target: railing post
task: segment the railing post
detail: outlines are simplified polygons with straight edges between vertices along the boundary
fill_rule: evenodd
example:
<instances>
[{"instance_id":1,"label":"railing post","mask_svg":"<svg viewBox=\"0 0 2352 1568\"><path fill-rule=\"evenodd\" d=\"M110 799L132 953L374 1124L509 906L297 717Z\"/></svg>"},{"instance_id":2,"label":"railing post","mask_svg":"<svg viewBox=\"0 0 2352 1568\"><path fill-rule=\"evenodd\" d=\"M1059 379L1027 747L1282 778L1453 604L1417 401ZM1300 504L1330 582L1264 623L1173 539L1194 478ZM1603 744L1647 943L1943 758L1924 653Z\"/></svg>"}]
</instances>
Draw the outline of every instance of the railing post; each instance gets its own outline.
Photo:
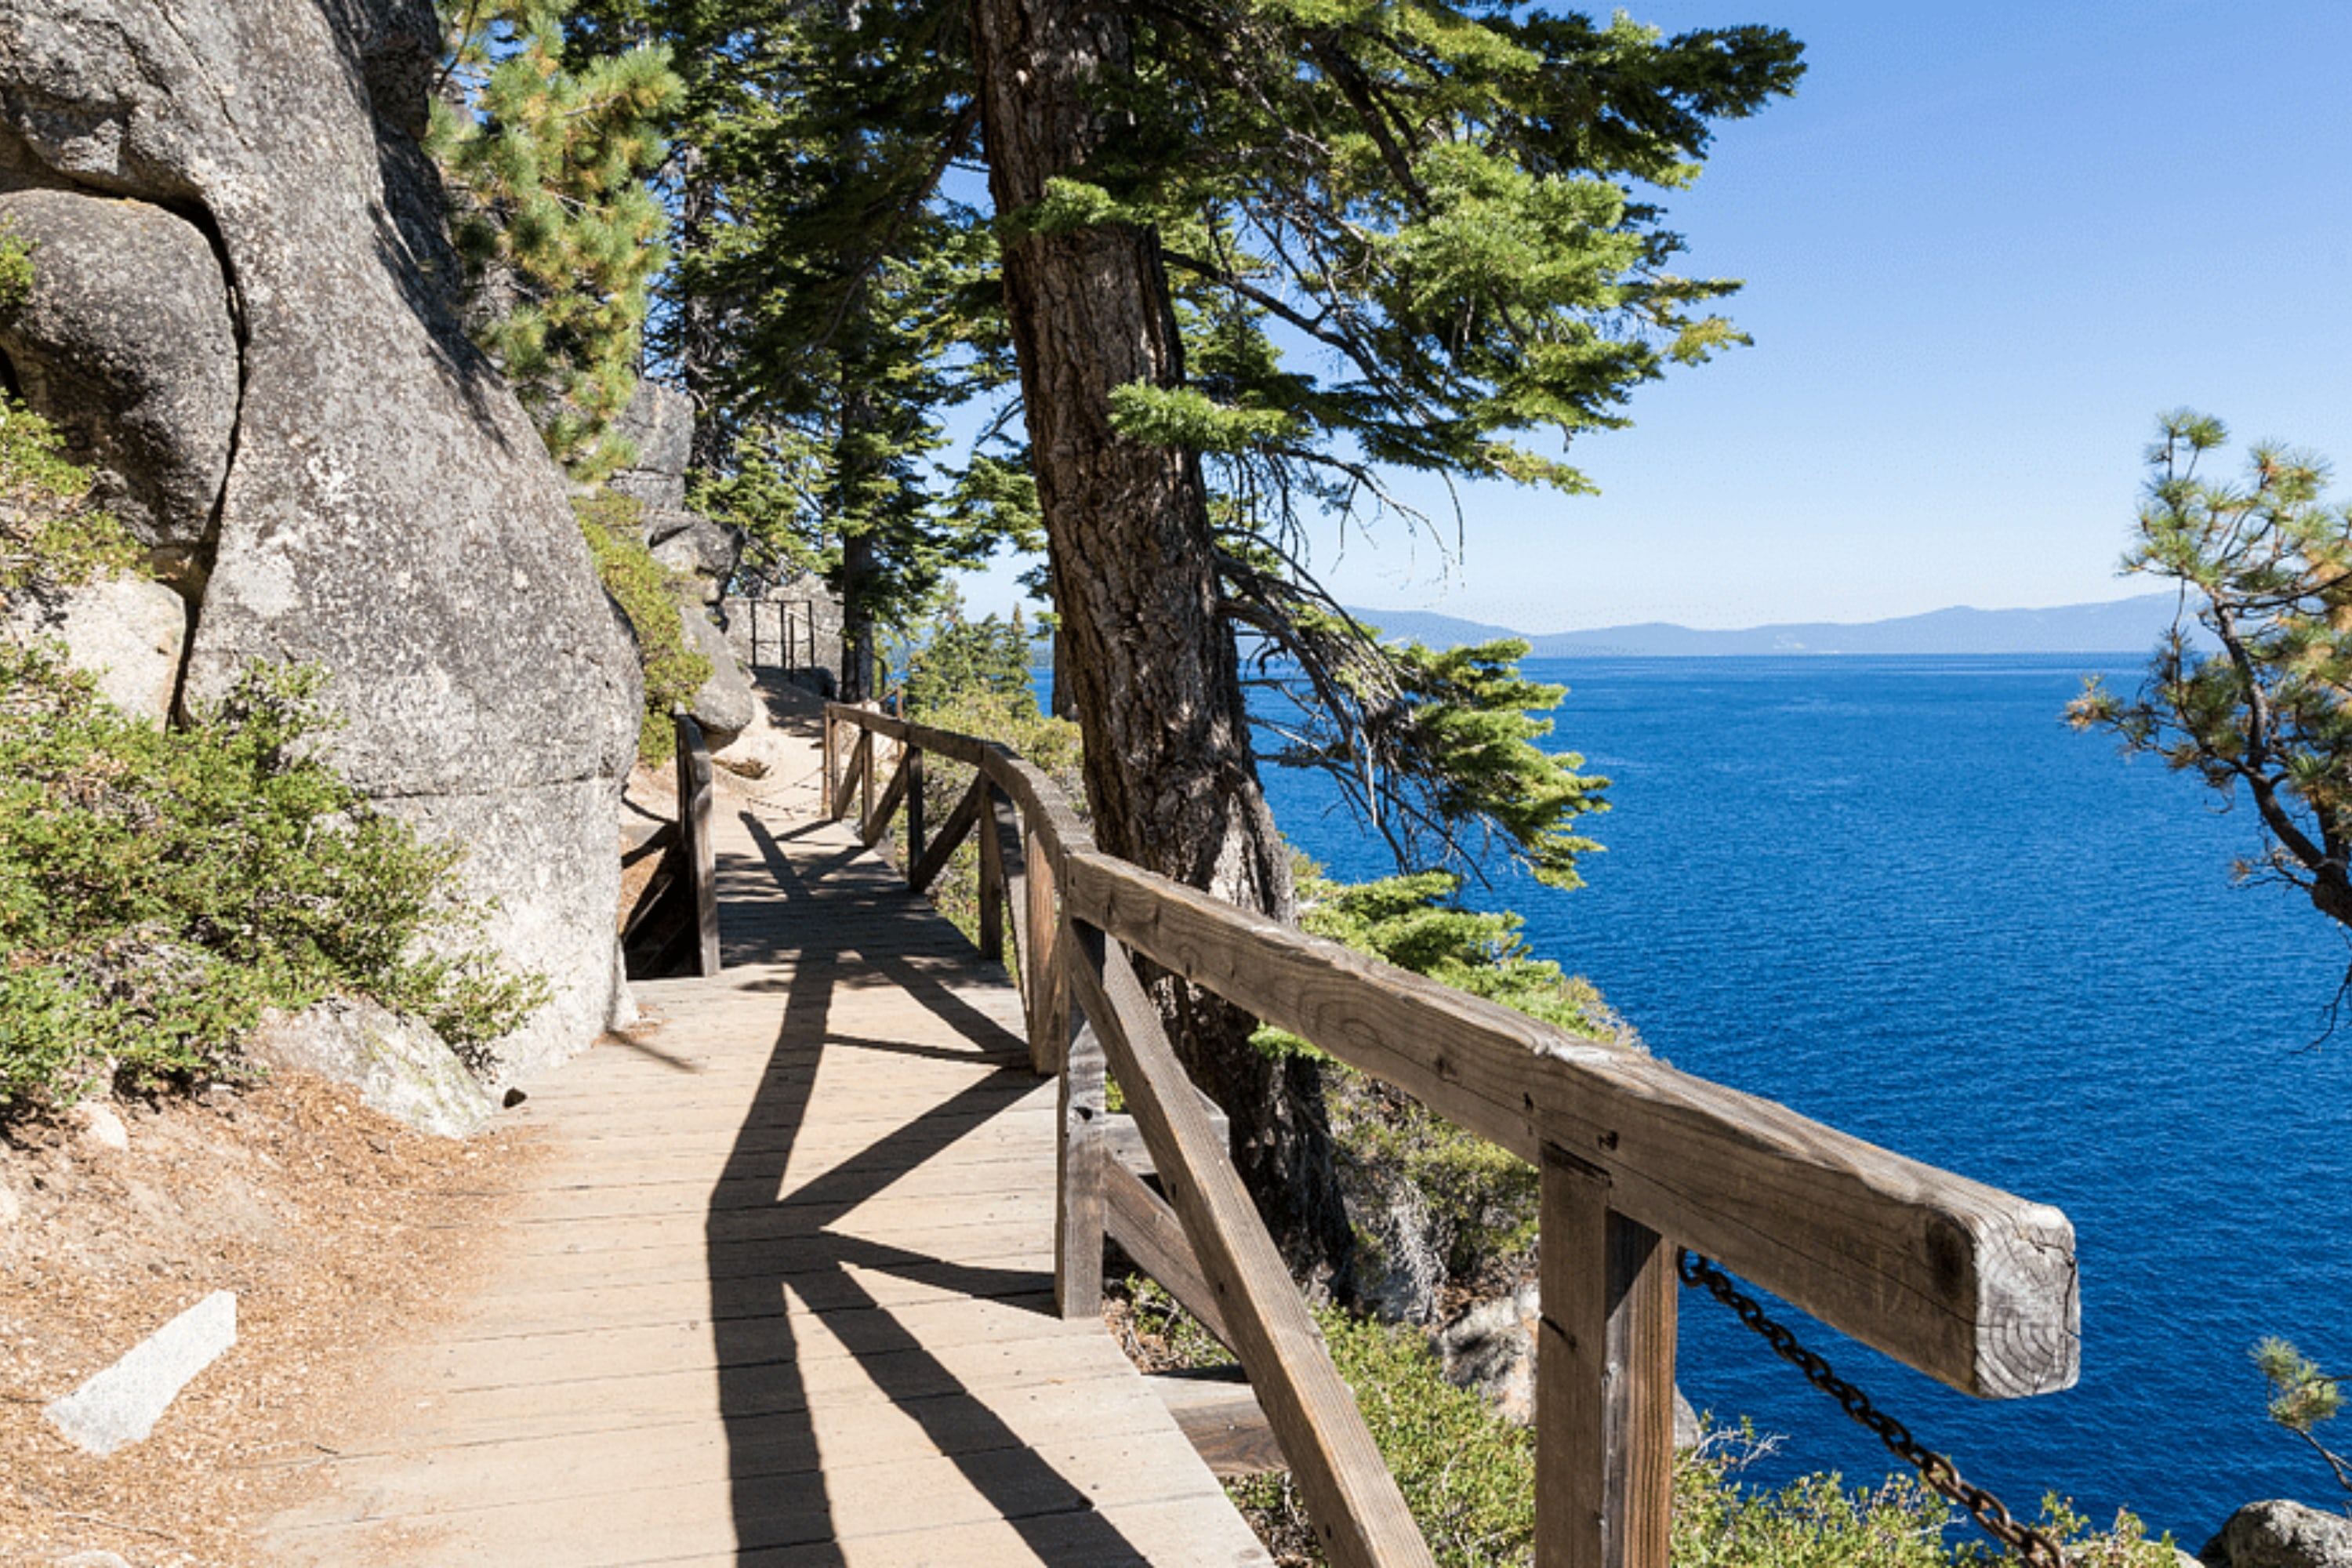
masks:
<instances>
[{"instance_id":1,"label":"railing post","mask_svg":"<svg viewBox=\"0 0 2352 1568\"><path fill-rule=\"evenodd\" d=\"M707 976L720 973L720 953L715 882L715 850L709 824L713 795L712 763L698 725L682 710L673 715L679 843L697 927L697 973Z\"/></svg>"},{"instance_id":2,"label":"railing post","mask_svg":"<svg viewBox=\"0 0 2352 1568\"><path fill-rule=\"evenodd\" d=\"M983 957L1001 962L1003 955L1003 909L1006 893L1006 875L998 805L1001 796L983 773L981 785L982 792L982 809L977 827L980 837L981 861L978 890L980 901L978 945Z\"/></svg>"},{"instance_id":3,"label":"railing post","mask_svg":"<svg viewBox=\"0 0 2352 1568\"><path fill-rule=\"evenodd\" d=\"M1675 1310L1674 1248L1646 1228L1611 1209L1608 1174L1547 1144L1541 1168L1538 1254L1541 1319L1536 1361L1538 1442L1536 1568L1667 1568L1672 1482Z\"/></svg>"},{"instance_id":4,"label":"railing post","mask_svg":"<svg viewBox=\"0 0 2352 1568\"><path fill-rule=\"evenodd\" d=\"M1067 1321L1099 1318L1102 1307L1106 1215L1101 1173L1104 1160L1105 1059L1102 1047L1090 1026L1070 1030L1072 1016L1066 1006L1058 1015L1063 1034L1053 1048L1059 1060L1055 1278L1056 1310ZM1061 963L1086 962L1085 949L1079 944L1056 942ZM1070 987L1057 981L1055 989L1066 997Z\"/></svg>"},{"instance_id":5,"label":"railing post","mask_svg":"<svg viewBox=\"0 0 2352 1568\"><path fill-rule=\"evenodd\" d=\"M1060 980L1057 965L1059 920L1056 899L1055 868L1043 839L1032 827L1025 836L1026 891L1023 951L1024 984L1033 1069L1042 1076L1060 1070L1060 1056L1069 1037L1068 992Z\"/></svg>"},{"instance_id":6,"label":"railing post","mask_svg":"<svg viewBox=\"0 0 2352 1568\"><path fill-rule=\"evenodd\" d=\"M856 764L860 770L862 795L861 831L866 830L872 821L876 804L878 750L876 733L873 730L861 726Z\"/></svg>"},{"instance_id":7,"label":"railing post","mask_svg":"<svg viewBox=\"0 0 2352 1568\"><path fill-rule=\"evenodd\" d=\"M833 805L838 792L839 774L836 744L836 723L829 703L824 710L821 726L823 745L823 787L820 809L827 819L838 819Z\"/></svg>"},{"instance_id":8,"label":"railing post","mask_svg":"<svg viewBox=\"0 0 2352 1568\"><path fill-rule=\"evenodd\" d=\"M922 861L926 847L923 752L909 741L907 758L905 864L910 875Z\"/></svg>"}]
</instances>

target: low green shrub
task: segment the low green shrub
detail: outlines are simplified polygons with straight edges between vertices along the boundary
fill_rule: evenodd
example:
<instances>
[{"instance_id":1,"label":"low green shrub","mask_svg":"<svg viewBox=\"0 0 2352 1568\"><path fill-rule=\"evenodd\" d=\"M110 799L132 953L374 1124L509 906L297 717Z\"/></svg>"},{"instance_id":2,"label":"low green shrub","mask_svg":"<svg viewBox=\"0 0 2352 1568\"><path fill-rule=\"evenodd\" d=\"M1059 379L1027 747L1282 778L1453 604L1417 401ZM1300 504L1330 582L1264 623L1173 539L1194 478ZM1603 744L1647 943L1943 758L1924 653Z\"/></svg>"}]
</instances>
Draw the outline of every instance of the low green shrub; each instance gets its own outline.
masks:
<instances>
[{"instance_id":1,"label":"low green shrub","mask_svg":"<svg viewBox=\"0 0 2352 1568\"><path fill-rule=\"evenodd\" d=\"M503 973L488 953L467 945L480 919L459 910L446 890L459 848L425 846L403 824L374 810L315 755L315 742L331 724L318 700L320 673L252 666L219 706L195 714L185 729L163 731L106 704L53 647L0 643L0 1114L70 1100L112 1077L135 1087L237 1071L234 1051L268 1007L298 1009L335 992L361 995L423 1018L462 1052L513 1030L548 994L543 978Z\"/></svg>"},{"instance_id":2,"label":"low green shrub","mask_svg":"<svg viewBox=\"0 0 2352 1568\"><path fill-rule=\"evenodd\" d=\"M938 691L918 717L927 726L1004 744L1055 781L1082 818L1085 811L1078 730L1075 724L1040 712L1027 687L1008 690L981 686ZM979 924L979 841L976 832L955 850L929 895L934 904L970 939L977 942ZM925 812L928 829L937 833L970 787L975 771L940 757L925 757ZM902 835L902 824L892 830Z\"/></svg>"},{"instance_id":3,"label":"low green shrub","mask_svg":"<svg viewBox=\"0 0 2352 1568\"><path fill-rule=\"evenodd\" d=\"M620 607L635 635L643 677L645 705L637 750L641 761L653 765L669 761L675 754L674 708L688 704L713 673L710 660L688 646L681 617L678 575L663 567L639 541L636 531L643 504L635 499L604 489L574 500L575 513L604 589Z\"/></svg>"},{"instance_id":4,"label":"low green shrub","mask_svg":"<svg viewBox=\"0 0 2352 1568\"><path fill-rule=\"evenodd\" d=\"M0 603L26 589L70 585L97 576L137 571L142 560L141 549L120 522L90 499L90 473L65 458L61 441L48 424L13 398L0 393ZM6 268L0 265L0 289L6 285Z\"/></svg>"}]
</instances>

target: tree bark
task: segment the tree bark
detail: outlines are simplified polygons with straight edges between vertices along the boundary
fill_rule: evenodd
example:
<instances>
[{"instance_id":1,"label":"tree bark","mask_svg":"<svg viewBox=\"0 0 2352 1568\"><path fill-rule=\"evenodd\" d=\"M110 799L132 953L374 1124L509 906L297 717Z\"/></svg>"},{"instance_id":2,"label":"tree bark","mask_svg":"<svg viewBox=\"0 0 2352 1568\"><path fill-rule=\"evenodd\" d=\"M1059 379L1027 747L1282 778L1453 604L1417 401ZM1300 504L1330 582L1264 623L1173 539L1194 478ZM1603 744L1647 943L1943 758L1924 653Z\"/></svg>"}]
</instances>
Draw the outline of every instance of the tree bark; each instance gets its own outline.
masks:
<instances>
[{"instance_id":1,"label":"tree bark","mask_svg":"<svg viewBox=\"0 0 2352 1568\"><path fill-rule=\"evenodd\" d=\"M1283 921L1296 917L1288 859L1256 779L1233 635L1224 618L1204 483L1195 454L1121 439L1110 426L1110 392L1124 384L1180 384L1183 375L1178 331L1156 231L1143 226L1107 225L1014 239L1004 251L1003 272L1062 632L1056 689L1066 681L1084 739L1086 787L1097 842L1108 852ZM1237 1164L1295 1271L1346 1290L1349 1236L1333 1165L1317 1064L1306 1058L1269 1059L1248 1044L1254 1021L1210 994L1160 974L1150 981L1188 1072L1232 1117ZM1106 128L1089 85L1129 71L1129 39L1118 12L1073 0L976 0L974 43L992 195L1000 216L1033 206L1052 177L1080 170Z\"/></svg>"}]
</instances>

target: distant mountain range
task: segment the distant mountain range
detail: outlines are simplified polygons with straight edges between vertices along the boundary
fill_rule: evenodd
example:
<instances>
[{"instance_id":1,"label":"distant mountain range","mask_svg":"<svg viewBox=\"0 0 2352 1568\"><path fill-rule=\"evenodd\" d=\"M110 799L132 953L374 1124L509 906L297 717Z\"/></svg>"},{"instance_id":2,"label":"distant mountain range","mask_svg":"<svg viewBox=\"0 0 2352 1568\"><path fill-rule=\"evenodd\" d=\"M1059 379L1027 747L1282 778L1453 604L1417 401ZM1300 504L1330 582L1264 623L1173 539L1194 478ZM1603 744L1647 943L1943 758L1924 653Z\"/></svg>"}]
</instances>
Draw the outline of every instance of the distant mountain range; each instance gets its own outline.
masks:
<instances>
[{"instance_id":1,"label":"distant mountain range","mask_svg":"<svg viewBox=\"0 0 2352 1568\"><path fill-rule=\"evenodd\" d=\"M1504 627L1428 612L1351 608L1349 612L1391 638L1413 638L1436 648L1516 637L1528 641L1533 658L1612 657L1711 657L1748 655L1935 655L2035 653L2145 655L2173 623L2178 597L2168 591L2115 601L2036 609L1982 610L1963 606L1869 623L1790 623L1737 630L1700 630L1665 623L1645 623L1534 636Z\"/></svg>"}]
</instances>

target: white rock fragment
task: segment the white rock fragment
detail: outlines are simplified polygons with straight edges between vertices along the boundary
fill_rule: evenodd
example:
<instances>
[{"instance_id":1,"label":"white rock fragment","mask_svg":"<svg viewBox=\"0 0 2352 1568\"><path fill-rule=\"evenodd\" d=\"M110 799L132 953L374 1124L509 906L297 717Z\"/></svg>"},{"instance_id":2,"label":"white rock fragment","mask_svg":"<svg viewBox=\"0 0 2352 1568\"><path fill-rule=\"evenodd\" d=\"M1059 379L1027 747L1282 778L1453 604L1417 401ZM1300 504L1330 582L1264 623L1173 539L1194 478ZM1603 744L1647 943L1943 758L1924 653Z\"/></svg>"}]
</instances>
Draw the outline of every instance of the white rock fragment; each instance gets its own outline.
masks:
<instances>
[{"instance_id":1,"label":"white rock fragment","mask_svg":"<svg viewBox=\"0 0 2352 1568\"><path fill-rule=\"evenodd\" d=\"M88 1142L117 1152L127 1151L129 1144L128 1131L121 1118L111 1108L100 1101L84 1101L75 1107L75 1113L82 1124L82 1136Z\"/></svg>"},{"instance_id":2,"label":"white rock fragment","mask_svg":"<svg viewBox=\"0 0 2352 1568\"><path fill-rule=\"evenodd\" d=\"M44 1415L64 1436L86 1450L102 1457L149 1436L154 1424L185 1384L236 1342L236 1297L233 1291L215 1291L164 1325L110 1367L94 1375L74 1393L47 1405Z\"/></svg>"}]
</instances>

